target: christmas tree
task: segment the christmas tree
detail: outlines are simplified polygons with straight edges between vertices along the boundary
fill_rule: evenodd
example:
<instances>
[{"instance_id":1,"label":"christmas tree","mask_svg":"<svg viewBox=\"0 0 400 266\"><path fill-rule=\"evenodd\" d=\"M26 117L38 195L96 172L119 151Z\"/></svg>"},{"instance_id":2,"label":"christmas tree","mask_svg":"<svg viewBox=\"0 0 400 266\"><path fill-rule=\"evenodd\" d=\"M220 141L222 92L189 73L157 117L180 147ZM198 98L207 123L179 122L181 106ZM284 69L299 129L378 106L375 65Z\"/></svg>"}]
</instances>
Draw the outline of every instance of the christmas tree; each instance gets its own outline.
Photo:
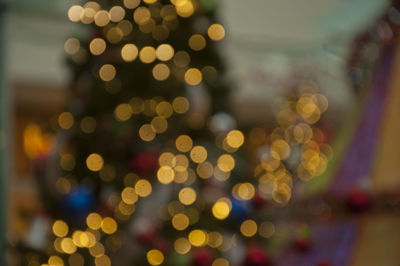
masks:
<instances>
[{"instance_id":1,"label":"christmas tree","mask_svg":"<svg viewBox=\"0 0 400 266\"><path fill-rule=\"evenodd\" d=\"M225 36L225 28L216 21L216 2L209 0L196 1L192 0L124 0L123 2L101 1L72 6L68 12L69 20L83 24L81 36L68 39L64 46L73 74L71 85L71 99L65 111L59 115L57 120L59 128L53 154L37 159L35 171L41 188L45 215L49 221L49 235L43 230L44 244L34 247L26 242L19 245L21 253L30 254L24 257L23 265L119 265L268 265L275 251L292 240L288 235L276 240L270 239L275 230L274 220L285 214L276 211L290 201L295 183L309 180L322 174L326 169L331 153L326 135L316 126L328 105L325 97L317 93L318 87L313 81L299 81L298 86L278 105L275 124L244 130L240 129L230 111L229 99L230 83L224 75L225 71L218 44ZM299 226L295 236L299 249L307 249L308 228Z\"/></svg>"}]
</instances>

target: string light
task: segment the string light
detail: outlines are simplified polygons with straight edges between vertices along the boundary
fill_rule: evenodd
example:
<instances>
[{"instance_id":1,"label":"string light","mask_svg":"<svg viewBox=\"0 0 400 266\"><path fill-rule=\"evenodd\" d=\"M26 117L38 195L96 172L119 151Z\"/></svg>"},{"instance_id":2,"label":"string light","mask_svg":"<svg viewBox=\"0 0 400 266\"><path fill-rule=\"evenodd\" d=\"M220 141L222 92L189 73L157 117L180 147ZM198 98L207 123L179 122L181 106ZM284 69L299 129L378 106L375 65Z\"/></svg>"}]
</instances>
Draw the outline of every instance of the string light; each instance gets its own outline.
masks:
<instances>
[{"instance_id":1,"label":"string light","mask_svg":"<svg viewBox=\"0 0 400 266\"><path fill-rule=\"evenodd\" d=\"M190 188L191 187L187 187L182 189L181 189L178 194L179 200L182 204L186 205L190 205L194 203L197 197L197 195L194 189Z\"/></svg>"},{"instance_id":2,"label":"string light","mask_svg":"<svg viewBox=\"0 0 400 266\"><path fill-rule=\"evenodd\" d=\"M104 39L100 38L95 38L90 42L89 46L90 52L94 55L98 55L103 54L106 48L106 43Z\"/></svg>"},{"instance_id":3,"label":"string light","mask_svg":"<svg viewBox=\"0 0 400 266\"><path fill-rule=\"evenodd\" d=\"M116 70L115 67L109 64L105 64L100 68L99 73L100 78L104 81L110 81L114 79L116 74Z\"/></svg>"},{"instance_id":4,"label":"string light","mask_svg":"<svg viewBox=\"0 0 400 266\"><path fill-rule=\"evenodd\" d=\"M189 39L189 46L192 50L196 51L200 51L204 49L206 45L206 41L204 37L202 35L198 34L193 34Z\"/></svg>"},{"instance_id":5,"label":"string light","mask_svg":"<svg viewBox=\"0 0 400 266\"><path fill-rule=\"evenodd\" d=\"M104 233L109 234L113 234L117 229L117 224L113 218L109 217L105 217L102 221L101 224L101 228Z\"/></svg>"},{"instance_id":6,"label":"string light","mask_svg":"<svg viewBox=\"0 0 400 266\"><path fill-rule=\"evenodd\" d=\"M188 238L191 244L196 247L200 247L206 244L207 237L204 231L203 230L195 229L189 233Z\"/></svg>"},{"instance_id":7,"label":"string light","mask_svg":"<svg viewBox=\"0 0 400 266\"><path fill-rule=\"evenodd\" d=\"M149 181L142 179L139 179L135 185L135 191L138 196L142 197L146 197L150 195L152 191L152 187Z\"/></svg>"},{"instance_id":8,"label":"string light","mask_svg":"<svg viewBox=\"0 0 400 266\"><path fill-rule=\"evenodd\" d=\"M154 48L154 47L149 46L145 46L140 50L139 55L140 60L144 63L152 63L156 58L156 52Z\"/></svg>"},{"instance_id":9,"label":"string light","mask_svg":"<svg viewBox=\"0 0 400 266\"><path fill-rule=\"evenodd\" d=\"M205 161L207 158L207 150L202 146L194 146L191 151L190 154L190 158L191 158L193 162L197 163L201 163Z\"/></svg>"},{"instance_id":10,"label":"string light","mask_svg":"<svg viewBox=\"0 0 400 266\"><path fill-rule=\"evenodd\" d=\"M190 85L198 85L202 80L202 74L198 69L194 68L190 68L185 72L185 76L184 77L186 82Z\"/></svg>"},{"instance_id":11,"label":"string light","mask_svg":"<svg viewBox=\"0 0 400 266\"><path fill-rule=\"evenodd\" d=\"M230 207L227 202L220 200L213 205L212 209L212 213L214 217L220 220L227 218L230 212Z\"/></svg>"},{"instance_id":12,"label":"string light","mask_svg":"<svg viewBox=\"0 0 400 266\"><path fill-rule=\"evenodd\" d=\"M158 265L162 264L164 260L164 256L162 252L160 250L156 249L151 249L153 250L148 251L146 255L148 261L150 265Z\"/></svg>"},{"instance_id":13,"label":"string light","mask_svg":"<svg viewBox=\"0 0 400 266\"><path fill-rule=\"evenodd\" d=\"M101 170L103 168L104 162L102 156L96 153L93 153L89 155L86 160L86 164L89 170L96 172Z\"/></svg>"},{"instance_id":14,"label":"string light","mask_svg":"<svg viewBox=\"0 0 400 266\"><path fill-rule=\"evenodd\" d=\"M67 54L71 55L75 54L79 51L80 47L80 41L78 39L74 38L68 38L64 44L64 49Z\"/></svg>"},{"instance_id":15,"label":"string light","mask_svg":"<svg viewBox=\"0 0 400 266\"><path fill-rule=\"evenodd\" d=\"M189 225L189 218L184 214L180 213L173 216L172 220L172 224L175 229L179 231L185 230Z\"/></svg>"},{"instance_id":16,"label":"string light","mask_svg":"<svg viewBox=\"0 0 400 266\"><path fill-rule=\"evenodd\" d=\"M193 145L193 142L189 135L182 135L177 138L175 144L176 142L176 148L181 152L186 152L190 151Z\"/></svg>"},{"instance_id":17,"label":"string light","mask_svg":"<svg viewBox=\"0 0 400 266\"><path fill-rule=\"evenodd\" d=\"M300 148L301 160L295 171L301 180L307 180L326 171L330 150L324 152L315 140L318 133L312 125L318 122L322 114L328 108L328 102L324 95L307 92L302 94L299 99L281 108L277 116L278 128L269 134L262 128L254 128L248 135L237 129L223 129L215 141L220 151L216 155L210 144L194 145L195 139L188 133L172 138L171 147L161 152L158 158L159 167L153 166L158 181L165 185L177 183L182 187L177 194L178 199L165 204L162 219L171 224L176 231L183 231L198 223L204 207L208 209L216 220L226 220L232 212L231 196L238 200L252 200L258 191L262 197L269 198L282 205L287 204L291 197L293 184L292 174L286 164L296 152L295 144ZM84 6L74 5L68 11L69 20L86 24L94 23L99 28L99 34L87 44L75 38L68 39L64 45L65 52L73 58L83 57L88 50L94 56L104 55L111 59L114 53L119 57L95 68L107 92L114 95L124 92L125 84L121 76L120 65L130 65L147 64L154 83L162 89L172 82L183 81L190 86L214 84L220 76L216 66L191 64L191 55L186 51L178 51L166 40L179 25L181 18L190 18L199 7L197 2L190 0L171 0L171 4L164 5L156 0L138 0L123 0L123 6L114 5L108 11L95 2L89 1ZM125 186L119 191L113 191L106 196L105 203L113 212L113 217L103 217L94 211L86 216L87 231L75 230L68 238L69 226L59 219L53 223L54 247L58 252L69 254L69 264L84 265L83 257L77 252L78 248L88 248L97 265L111 265L111 259L106 255L106 249L113 250L121 236L103 236L115 234L118 230L118 222L128 222L140 197L148 197L153 189L148 170L138 171L142 178L133 173L128 173L121 180ZM175 125L175 118L183 114L191 129L199 129L209 123L208 116L196 110L196 103L191 110L188 98L181 96L171 99L169 95L164 97L143 98L135 97L115 106L114 117L118 125L133 128L141 141L148 142L155 140L162 142L169 136L164 134L170 125ZM235 153L245 142L261 152L255 169L255 181L238 183L223 197L206 201L197 198L203 192L196 187L207 179L216 184L227 181L241 162ZM222 252L229 250L239 236L222 236L221 232L195 229L174 241L174 250L179 254L188 254L192 247L202 247L206 245ZM202 34L197 33L184 37L194 58L214 41L222 41L227 33L220 23L205 28L201 29ZM108 182L120 177L120 165L108 160L106 164L99 153L91 153L86 159L86 167L93 172L98 172L102 181ZM253 237L257 233L264 238L269 238L276 232L273 222L265 221L258 226L254 220L249 219L240 224L240 234L245 237ZM104 130L103 120L87 116L79 119L79 129L87 135L97 130ZM60 167L66 171L72 171L79 165L78 158L67 152L60 153ZM57 189L67 195L77 183L74 177L57 178ZM73 128L75 121L73 113L65 112L57 117L58 126L65 130ZM161 265L165 259L162 250L152 249L145 254L149 265ZM224 258L217 258L212 262L213 266L229 266L229 261ZM53 256L48 261L50 265L64 265L61 257ZM132 37L141 34L146 37L142 45L132 42ZM135 115L142 117L144 122L137 125L127 122Z\"/></svg>"},{"instance_id":18,"label":"string light","mask_svg":"<svg viewBox=\"0 0 400 266\"><path fill-rule=\"evenodd\" d=\"M74 123L74 119L73 115L69 112L64 112L60 114L58 118L58 123L61 128L66 130L71 128L72 127Z\"/></svg>"},{"instance_id":19,"label":"string light","mask_svg":"<svg viewBox=\"0 0 400 266\"><path fill-rule=\"evenodd\" d=\"M58 220L54 222L52 228L54 235L56 235L58 237L64 237L68 234L69 228L67 224L63 221L62 220Z\"/></svg>"},{"instance_id":20,"label":"string light","mask_svg":"<svg viewBox=\"0 0 400 266\"><path fill-rule=\"evenodd\" d=\"M87 225L90 229L95 230L97 230L101 228L101 225L102 219L100 215L96 213L91 213L87 216L86 221Z\"/></svg>"},{"instance_id":21,"label":"string light","mask_svg":"<svg viewBox=\"0 0 400 266\"><path fill-rule=\"evenodd\" d=\"M107 25L110 21L110 13L104 10L101 10L95 13L97 14L94 16L94 20L95 24L99 27L103 27Z\"/></svg>"},{"instance_id":22,"label":"string light","mask_svg":"<svg viewBox=\"0 0 400 266\"><path fill-rule=\"evenodd\" d=\"M169 44L162 44L158 46L156 50L156 57L161 61L167 61L171 59L174 55L174 51L173 47Z\"/></svg>"},{"instance_id":23,"label":"string light","mask_svg":"<svg viewBox=\"0 0 400 266\"><path fill-rule=\"evenodd\" d=\"M218 41L222 40L225 36L225 31L224 27L220 24L213 24L208 28L208 32L207 32L210 39L214 41Z\"/></svg>"},{"instance_id":24,"label":"string light","mask_svg":"<svg viewBox=\"0 0 400 266\"><path fill-rule=\"evenodd\" d=\"M251 237L255 235L257 231L257 225L255 221L251 220L246 220L241 224L240 229L241 233L246 237Z\"/></svg>"},{"instance_id":25,"label":"string light","mask_svg":"<svg viewBox=\"0 0 400 266\"><path fill-rule=\"evenodd\" d=\"M183 238L178 238L174 243L174 248L176 252L183 255L188 253L191 249L191 245L189 241L185 238L181 237Z\"/></svg>"}]
</instances>

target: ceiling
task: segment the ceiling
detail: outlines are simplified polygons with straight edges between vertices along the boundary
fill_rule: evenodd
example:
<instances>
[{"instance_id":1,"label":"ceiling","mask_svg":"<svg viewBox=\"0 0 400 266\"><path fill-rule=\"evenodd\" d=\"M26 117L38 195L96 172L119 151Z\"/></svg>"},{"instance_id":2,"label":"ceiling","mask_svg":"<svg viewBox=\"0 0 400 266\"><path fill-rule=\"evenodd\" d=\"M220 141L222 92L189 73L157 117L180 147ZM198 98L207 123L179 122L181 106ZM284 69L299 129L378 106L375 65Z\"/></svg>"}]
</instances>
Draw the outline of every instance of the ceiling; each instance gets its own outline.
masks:
<instances>
[{"instance_id":1,"label":"ceiling","mask_svg":"<svg viewBox=\"0 0 400 266\"><path fill-rule=\"evenodd\" d=\"M248 1L238 0L220 0L221 6L219 14L228 32L222 51L229 65L229 76L237 84L234 96L242 102L259 102L260 106L269 104L282 90L289 86L293 75L312 75L318 82L333 103L339 106L347 106L353 100L344 70L344 66L350 40L359 32L363 31L380 16L388 4L389 0L376 0L372 1L358 0L255 0ZM64 40L80 31L78 26L66 20L66 9L75 2L62 0L22 0L11 2L7 29L8 53L8 71L11 82L20 81L53 84L55 88L63 88L69 79L69 71L65 68L63 46Z\"/></svg>"}]
</instances>

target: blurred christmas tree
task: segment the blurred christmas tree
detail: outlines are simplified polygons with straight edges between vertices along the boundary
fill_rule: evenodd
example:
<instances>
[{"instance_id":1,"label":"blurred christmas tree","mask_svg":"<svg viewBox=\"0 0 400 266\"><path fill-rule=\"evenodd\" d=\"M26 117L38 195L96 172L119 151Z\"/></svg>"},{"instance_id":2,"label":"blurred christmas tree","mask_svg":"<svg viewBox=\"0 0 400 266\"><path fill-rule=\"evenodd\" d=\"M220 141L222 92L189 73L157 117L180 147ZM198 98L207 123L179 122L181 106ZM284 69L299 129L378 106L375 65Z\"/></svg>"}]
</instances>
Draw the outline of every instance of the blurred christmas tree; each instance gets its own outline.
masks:
<instances>
[{"instance_id":1,"label":"blurred christmas tree","mask_svg":"<svg viewBox=\"0 0 400 266\"><path fill-rule=\"evenodd\" d=\"M82 38L71 38L66 41L65 47L74 76L71 86L72 97L65 112L58 116L59 131L54 155L37 159L36 170L41 188L45 212L37 222L39 229L35 230L39 236L21 245L21 252L32 255L24 257L24 265L43 263L50 265L145 265L269 265L270 259L265 248L274 232L275 207L286 205L291 197L295 174L305 181L324 172L331 152L324 134L315 125L327 107L326 98L316 93L316 84L304 82L279 106L276 124L269 129L259 128L251 130L245 143L245 133L238 129L234 118L229 112L229 90L224 79L224 68L216 44L225 37L225 28L215 21L216 3L212 0L142 0L125 0L119 6L113 1L88 2L82 6L74 5L67 11L70 21L86 24L87 29ZM307 246L307 229L302 228L298 246Z\"/></svg>"}]
</instances>

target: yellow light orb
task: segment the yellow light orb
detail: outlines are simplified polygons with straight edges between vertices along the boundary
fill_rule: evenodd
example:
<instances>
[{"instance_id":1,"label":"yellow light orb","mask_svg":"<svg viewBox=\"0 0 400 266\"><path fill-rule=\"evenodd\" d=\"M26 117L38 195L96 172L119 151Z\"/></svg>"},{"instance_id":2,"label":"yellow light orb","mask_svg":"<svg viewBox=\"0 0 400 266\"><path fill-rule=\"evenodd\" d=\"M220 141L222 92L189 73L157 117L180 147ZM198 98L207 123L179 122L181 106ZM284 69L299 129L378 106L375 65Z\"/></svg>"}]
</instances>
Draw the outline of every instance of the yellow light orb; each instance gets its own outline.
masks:
<instances>
[{"instance_id":1,"label":"yellow light orb","mask_svg":"<svg viewBox=\"0 0 400 266\"><path fill-rule=\"evenodd\" d=\"M103 245L99 242L96 242L94 246L90 247L89 250L90 254L94 257L98 257L102 255L104 255L105 249Z\"/></svg>"},{"instance_id":2,"label":"yellow light orb","mask_svg":"<svg viewBox=\"0 0 400 266\"><path fill-rule=\"evenodd\" d=\"M232 171L235 166L235 161L232 155L228 154L222 154L218 159L217 164L220 169L225 172L229 172Z\"/></svg>"},{"instance_id":3,"label":"yellow light orb","mask_svg":"<svg viewBox=\"0 0 400 266\"><path fill-rule=\"evenodd\" d=\"M176 164L174 170L177 171L186 171L189 166L189 162L188 158L184 155L183 154L179 154L175 156L175 158Z\"/></svg>"},{"instance_id":4,"label":"yellow light orb","mask_svg":"<svg viewBox=\"0 0 400 266\"><path fill-rule=\"evenodd\" d=\"M171 104L169 102L165 101L161 101L161 102L157 104L156 109L156 113L160 116L165 118L169 118L173 113L173 109Z\"/></svg>"},{"instance_id":5,"label":"yellow light orb","mask_svg":"<svg viewBox=\"0 0 400 266\"><path fill-rule=\"evenodd\" d=\"M174 154L169 152L163 152L159 157L158 161L160 166L166 166L175 167L176 163L176 160Z\"/></svg>"},{"instance_id":6,"label":"yellow light orb","mask_svg":"<svg viewBox=\"0 0 400 266\"><path fill-rule=\"evenodd\" d=\"M148 142L152 141L156 136L156 134L155 130L151 124L145 124L141 126L139 130L139 135L142 140Z\"/></svg>"},{"instance_id":7,"label":"yellow light orb","mask_svg":"<svg viewBox=\"0 0 400 266\"><path fill-rule=\"evenodd\" d=\"M94 55L99 55L103 53L105 51L106 47L106 43L104 39L100 38L95 38L90 42L89 47L90 52Z\"/></svg>"},{"instance_id":8,"label":"yellow light orb","mask_svg":"<svg viewBox=\"0 0 400 266\"><path fill-rule=\"evenodd\" d=\"M156 133L161 134L159 133L164 133L167 129L168 128L168 124L167 120L163 117L157 116L152 119L151 124L153 127Z\"/></svg>"},{"instance_id":9,"label":"yellow light orb","mask_svg":"<svg viewBox=\"0 0 400 266\"><path fill-rule=\"evenodd\" d=\"M273 223L268 221L264 221L266 222L261 223L259 227L259 235L265 238L268 238L272 236L275 232L275 227Z\"/></svg>"},{"instance_id":10,"label":"yellow light orb","mask_svg":"<svg viewBox=\"0 0 400 266\"><path fill-rule=\"evenodd\" d=\"M171 59L174 55L174 51L173 47L169 44L162 44L158 46L156 50L156 57L161 61L167 61Z\"/></svg>"},{"instance_id":11,"label":"yellow light orb","mask_svg":"<svg viewBox=\"0 0 400 266\"><path fill-rule=\"evenodd\" d=\"M124 36L128 36L132 31L133 30L133 26L131 22L127 20L122 20L122 21L118 23L117 27L120 28L123 33Z\"/></svg>"},{"instance_id":12,"label":"yellow light orb","mask_svg":"<svg viewBox=\"0 0 400 266\"><path fill-rule=\"evenodd\" d=\"M129 102L130 106L131 105L133 113L135 114L139 114L139 113L143 112L144 108L144 104L142 99L137 97L133 97Z\"/></svg>"},{"instance_id":13,"label":"yellow light orb","mask_svg":"<svg viewBox=\"0 0 400 266\"><path fill-rule=\"evenodd\" d=\"M206 244L207 240L207 236L205 232L202 230L194 229L196 230L191 231L189 234L188 238L191 244L196 247L200 247Z\"/></svg>"},{"instance_id":14,"label":"yellow light orb","mask_svg":"<svg viewBox=\"0 0 400 266\"><path fill-rule=\"evenodd\" d=\"M174 3L176 7L176 11L178 15L184 18L190 17L194 12L194 6L192 0L176 0L172 3Z\"/></svg>"},{"instance_id":15,"label":"yellow light orb","mask_svg":"<svg viewBox=\"0 0 400 266\"><path fill-rule=\"evenodd\" d=\"M204 162L207 158L207 150L202 146L194 146L191 151L190 153L190 157L192 161L196 163L200 163Z\"/></svg>"},{"instance_id":16,"label":"yellow light orb","mask_svg":"<svg viewBox=\"0 0 400 266\"><path fill-rule=\"evenodd\" d=\"M111 266L111 262L110 258L106 255L102 254L104 255L101 255L95 258L95 265L98 266Z\"/></svg>"},{"instance_id":17,"label":"yellow light orb","mask_svg":"<svg viewBox=\"0 0 400 266\"><path fill-rule=\"evenodd\" d=\"M123 34L122 30L118 27L111 27L107 28L106 39L110 42L114 44L119 43L122 39L124 35Z\"/></svg>"},{"instance_id":18,"label":"yellow light orb","mask_svg":"<svg viewBox=\"0 0 400 266\"><path fill-rule=\"evenodd\" d=\"M70 21L75 22L79 22L84 11L83 7L78 5L74 5L70 7L68 11L68 17Z\"/></svg>"},{"instance_id":19,"label":"yellow light orb","mask_svg":"<svg viewBox=\"0 0 400 266\"><path fill-rule=\"evenodd\" d=\"M64 112L60 114L58 118L58 123L61 128L66 130L71 128L72 127L74 123L74 119L73 115L69 112Z\"/></svg>"},{"instance_id":20,"label":"yellow light orb","mask_svg":"<svg viewBox=\"0 0 400 266\"><path fill-rule=\"evenodd\" d=\"M118 22L122 20L125 16L125 9L120 6L114 6L110 9L109 13L110 15L110 20L114 22Z\"/></svg>"},{"instance_id":21,"label":"yellow light orb","mask_svg":"<svg viewBox=\"0 0 400 266\"><path fill-rule=\"evenodd\" d=\"M184 214L180 213L175 215L174 215L171 222L174 228L179 231L185 230L189 225L189 218Z\"/></svg>"},{"instance_id":22,"label":"yellow light orb","mask_svg":"<svg viewBox=\"0 0 400 266\"><path fill-rule=\"evenodd\" d=\"M93 153L89 155L86 160L86 164L88 169L94 172L100 171L103 167L104 163L102 156L96 153Z\"/></svg>"},{"instance_id":23,"label":"yellow light orb","mask_svg":"<svg viewBox=\"0 0 400 266\"><path fill-rule=\"evenodd\" d=\"M221 233L217 232L210 232L208 235L208 240L207 244L211 247L213 248L217 248L221 246L223 243L223 237Z\"/></svg>"},{"instance_id":24,"label":"yellow light orb","mask_svg":"<svg viewBox=\"0 0 400 266\"><path fill-rule=\"evenodd\" d=\"M68 38L64 44L64 49L67 54L72 55L78 53L78 52L80 48L80 41L78 39L74 38Z\"/></svg>"},{"instance_id":25,"label":"yellow light orb","mask_svg":"<svg viewBox=\"0 0 400 266\"><path fill-rule=\"evenodd\" d=\"M123 46L121 50L121 55L122 59L126 62L131 62L135 60L137 58L138 54L138 49L135 44L129 43Z\"/></svg>"},{"instance_id":26,"label":"yellow light orb","mask_svg":"<svg viewBox=\"0 0 400 266\"><path fill-rule=\"evenodd\" d=\"M211 40L218 41L222 40L225 36L225 31L224 27L220 24L212 24L208 29L208 35Z\"/></svg>"},{"instance_id":27,"label":"yellow light orb","mask_svg":"<svg viewBox=\"0 0 400 266\"><path fill-rule=\"evenodd\" d=\"M156 58L156 52L154 48L155 47L148 46L144 46L140 51L139 56L140 60L144 63L152 63Z\"/></svg>"},{"instance_id":28,"label":"yellow light orb","mask_svg":"<svg viewBox=\"0 0 400 266\"><path fill-rule=\"evenodd\" d=\"M112 234L116 232L117 228L117 224L115 220L113 218L109 217L105 217L102 221L101 226L102 231L107 234Z\"/></svg>"},{"instance_id":29,"label":"yellow light orb","mask_svg":"<svg viewBox=\"0 0 400 266\"><path fill-rule=\"evenodd\" d=\"M119 121L126 121L130 119L132 115L133 114L132 109L130 105L125 103L121 103L123 104L120 104L115 108L114 113L115 118Z\"/></svg>"},{"instance_id":30,"label":"yellow light orb","mask_svg":"<svg viewBox=\"0 0 400 266\"><path fill-rule=\"evenodd\" d=\"M103 10L97 11L94 17L94 21L97 26L102 27L106 26L110 21L110 15L107 11Z\"/></svg>"},{"instance_id":31,"label":"yellow light orb","mask_svg":"<svg viewBox=\"0 0 400 266\"><path fill-rule=\"evenodd\" d=\"M230 210L230 206L224 201L218 201L213 205L212 209L212 213L214 217L220 220L224 220L225 219L229 216Z\"/></svg>"},{"instance_id":32,"label":"yellow light orb","mask_svg":"<svg viewBox=\"0 0 400 266\"><path fill-rule=\"evenodd\" d=\"M135 22L139 25L143 25L147 23L151 18L151 14L150 10L146 7L141 6L143 7L138 7L134 12L133 17Z\"/></svg>"},{"instance_id":33,"label":"yellow light orb","mask_svg":"<svg viewBox=\"0 0 400 266\"><path fill-rule=\"evenodd\" d=\"M243 222L240 227L241 234L247 237L251 237L255 235L257 231L257 225L255 221L249 219Z\"/></svg>"},{"instance_id":34,"label":"yellow light orb","mask_svg":"<svg viewBox=\"0 0 400 266\"><path fill-rule=\"evenodd\" d=\"M160 183L165 184L170 184L174 179L175 174L173 169L171 167L167 166L161 166L157 172L157 178Z\"/></svg>"},{"instance_id":35,"label":"yellow light orb","mask_svg":"<svg viewBox=\"0 0 400 266\"><path fill-rule=\"evenodd\" d=\"M91 213L87 216L86 221L87 225L90 229L95 230L97 230L101 228L101 225L102 219L100 215L96 213Z\"/></svg>"},{"instance_id":36,"label":"yellow light orb","mask_svg":"<svg viewBox=\"0 0 400 266\"><path fill-rule=\"evenodd\" d=\"M189 68L185 73L184 77L187 84L192 85L199 85L202 80L202 75L201 71L196 68Z\"/></svg>"},{"instance_id":37,"label":"yellow light orb","mask_svg":"<svg viewBox=\"0 0 400 266\"><path fill-rule=\"evenodd\" d=\"M123 3L125 7L129 9L133 9L139 6L140 2L140 0L123 0Z\"/></svg>"},{"instance_id":38,"label":"yellow light orb","mask_svg":"<svg viewBox=\"0 0 400 266\"><path fill-rule=\"evenodd\" d=\"M178 196L180 202L185 205L189 205L193 204L196 200L197 196L196 192L193 188L187 187L180 190Z\"/></svg>"},{"instance_id":39,"label":"yellow light orb","mask_svg":"<svg viewBox=\"0 0 400 266\"><path fill-rule=\"evenodd\" d=\"M76 252L77 248L73 242L71 238L65 238L61 240L61 248L63 251L64 252L68 254L72 254Z\"/></svg>"},{"instance_id":40,"label":"yellow light orb","mask_svg":"<svg viewBox=\"0 0 400 266\"><path fill-rule=\"evenodd\" d=\"M205 48L206 44L206 40L205 39L201 34L193 34L189 39L189 46L192 50L197 51L199 51Z\"/></svg>"},{"instance_id":41,"label":"yellow light orb","mask_svg":"<svg viewBox=\"0 0 400 266\"><path fill-rule=\"evenodd\" d=\"M212 266L229 266L229 261L223 258L218 258L214 260L212 264Z\"/></svg>"},{"instance_id":42,"label":"yellow light orb","mask_svg":"<svg viewBox=\"0 0 400 266\"><path fill-rule=\"evenodd\" d=\"M213 166L210 162L206 161L202 163L201 163L197 166L196 171L199 177L206 179L210 178L213 174L214 167Z\"/></svg>"},{"instance_id":43,"label":"yellow light orb","mask_svg":"<svg viewBox=\"0 0 400 266\"><path fill-rule=\"evenodd\" d=\"M99 75L102 80L108 82L106 81L110 81L114 79L116 75L116 70L114 66L109 64L106 64L102 66L99 71Z\"/></svg>"},{"instance_id":44,"label":"yellow light orb","mask_svg":"<svg viewBox=\"0 0 400 266\"><path fill-rule=\"evenodd\" d=\"M152 190L152 186L151 186L150 182L144 179L139 179L135 185L135 191L138 196L142 197L146 197L151 194Z\"/></svg>"},{"instance_id":45,"label":"yellow light orb","mask_svg":"<svg viewBox=\"0 0 400 266\"><path fill-rule=\"evenodd\" d=\"M97 124L95 119L92 117L89 116L85 117L81 120L80 125L82 131L87 134L93 133L95 131L96 125Z\"/></svg>"},{"instance_id":46,"label":"yellow light orb","mask_svg":"<svg viewBox=\"0 0 400 266\"><path fill-rule=\"evenodd\" d=\"M130 187L125 187L121 193L121 199L127 204L133 204L137 202L138 200L138 196L135 191L134 188Z\"/></svg>"},{"instance_id":47,"label":"yellow light orb","mask_svg":"<svg viewBox=\"0 0 400 266\"><path fill-rule=\"evenodd\" d=\"M237 191L236 192L239 199L242 200L251 200L255 195L255 189L253 185L251 183L247 182L245 183L239 184L239 185L234 187L234 190L236 187Z\"/></svg>"},{"instance_id":48,"label":"yellow light orb","mask_svg":"<svg viewBox=\"0 0 400 266\"><path fill-rule=\"evenodd\" d=\"M178 150L181 152L189 152L193 145L193 142L189 135L182 135L177 138L175 143L176 145L177 150Z\"/></svg>"},{"instance_id":49,"label":"yellow light orb","mask_svg":"<svg viewBox=\"0 0 400 266\"><path fill-rule=\"evenodd\" d=\"M68 234L69 228L67 224L63 221L62 220L58 220L54 222L52 228L54 235L56 235L58 237L64 237Z\"/></svg>"},{"instance_id":50,"label":"yellow light orb","mask_svg":"<svg viewBox=\"0 0 400 266\"><path fill-rule=\"evenodd\" d=\"M169 67L166 64L160 63L158 64L157 64L153 67L152 72L154 79L158 80L159 81L163 81L167 79L170 75L170 71Z\"/></svg>"},{"instance_id":51,"label":"yellow light orb","mask_svg":"<svg viewBox=\"0 0 400 266\"><path fill-rule=\"evenodd\" d=\"M176 66L180 68L184 68L188 66L190 62L190 55L185 51L178 51L175 55L173 61Z\"/></svg>"},{"instance_id":52,"label":"yellow light orb","mask_svg":"<svg viewBox=\"0 0 400 266\"><path fill-rule=\"evenodd\" d=\"M182 114L188 111L189 109L189 101L184 97L178 97L174 99L172 105L175 112L179 114Z\"/></svg>"},{"instance_id":53,"label":"yellow light orb","mask_svg":"<svg viewBox=\"0 0 400 266\"><path fill-rule=\"evenodd\" d=\"M56 256L50 256L48 260L48 262L49 266L64 266L64 262L63 261L60 257Z\"/></svg>"},{"instance_id":54,"label":"yellow light orb","mask_svg":"<svg viewBox=\"0 0 400 266\"><path fill-rule=\"evenodd\" d=\"M181 237L183 238L178 238L174 243L174 247L175 251L179 254L187 254L191 249L191 245L189 241L185 238Z\"/></svg>"},{"instance_id":55,"label":"yellow light orb","mask_svg":"<svg viewBox=\"0 0 400 266\"><path fill-rule=\"evenodd\" d=\"M153 250L148 251L146 255L148 261L150 265L158 265L162 264L164 260L164 256L162 252L160 250L156 249L151 249Z\"/></svg>"},{"instance_id":56,"label":"yellow light orb","mask_svg":"<svg viewBox=\"0 0 400 266\"><path fill-rule=\"evenodd\" d=\"M290 153L290 147L288 143L285 140L279 139L273 142L271 146L271 156L275 159L280 160L284 160L289 157Z\"/></svg>"},{"instance_id":57,"label":"yellow light orb","mask_svg":"<svg viewBox=\"0 0 400 266\"><path fill-rule=\"evenodd\" d=\"M243 145L244 141L244 136L242 132L238 130L233 130L229 132L226 137L227 144L233 148L238 148Z\"/></svg>"}]
</instances>

